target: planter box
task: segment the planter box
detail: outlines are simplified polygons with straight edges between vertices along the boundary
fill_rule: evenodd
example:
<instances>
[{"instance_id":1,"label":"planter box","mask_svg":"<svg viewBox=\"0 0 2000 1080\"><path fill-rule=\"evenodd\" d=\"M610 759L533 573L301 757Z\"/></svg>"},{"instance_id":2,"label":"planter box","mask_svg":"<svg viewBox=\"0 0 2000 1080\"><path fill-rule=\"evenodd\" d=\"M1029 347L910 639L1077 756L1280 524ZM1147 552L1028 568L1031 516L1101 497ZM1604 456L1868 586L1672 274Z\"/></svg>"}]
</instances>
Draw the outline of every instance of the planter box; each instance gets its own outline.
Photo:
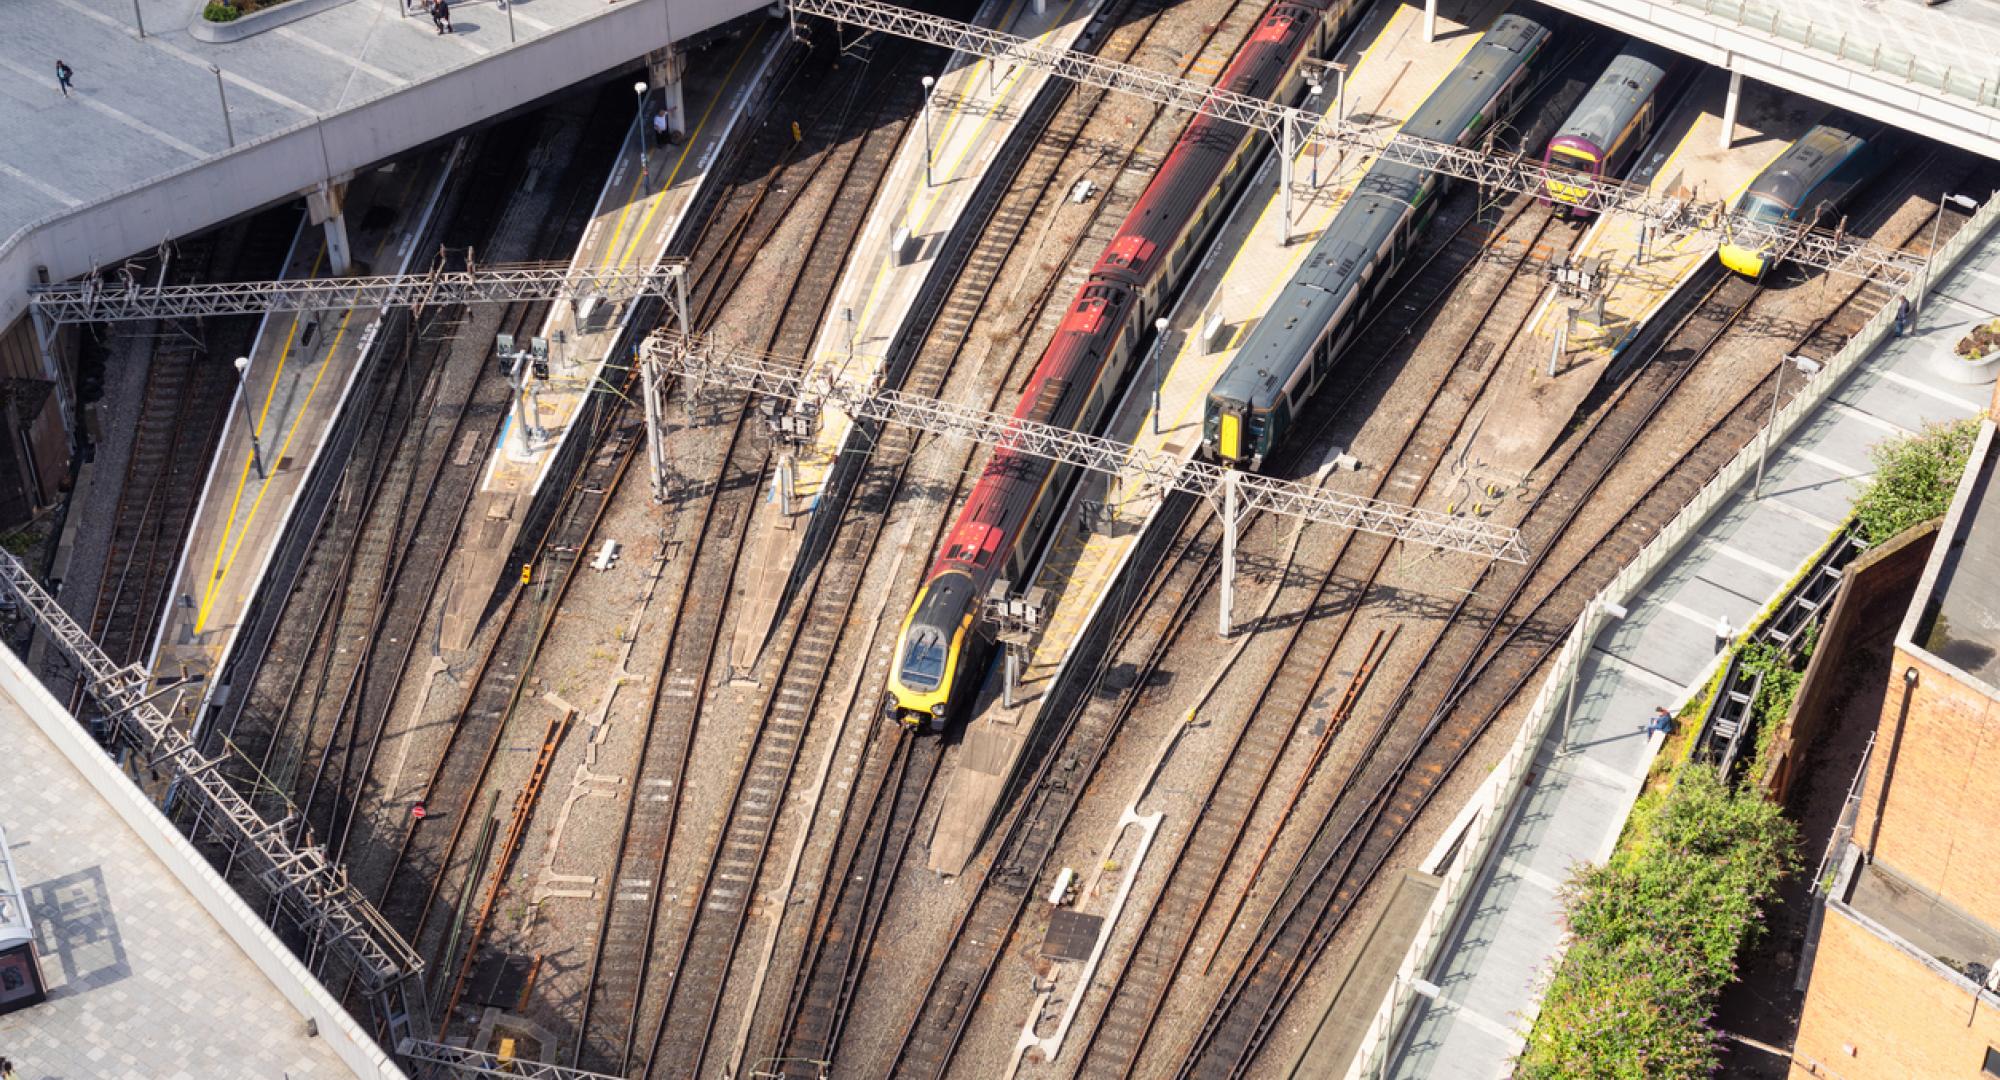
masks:
<instances>
[{"instance_id":1,"label":"planter box","mask_svg":"<svg viewBox=\"0 0 2000 1080\"><path fill-rule=\"evenodd\" d=\"M1948 381L1965 385L1991 385L2000 377L2000 349L1977 359L1967 359L1950 352L1939 352L1934 358L1932 367Z\"/></svg>"}]
</instances>

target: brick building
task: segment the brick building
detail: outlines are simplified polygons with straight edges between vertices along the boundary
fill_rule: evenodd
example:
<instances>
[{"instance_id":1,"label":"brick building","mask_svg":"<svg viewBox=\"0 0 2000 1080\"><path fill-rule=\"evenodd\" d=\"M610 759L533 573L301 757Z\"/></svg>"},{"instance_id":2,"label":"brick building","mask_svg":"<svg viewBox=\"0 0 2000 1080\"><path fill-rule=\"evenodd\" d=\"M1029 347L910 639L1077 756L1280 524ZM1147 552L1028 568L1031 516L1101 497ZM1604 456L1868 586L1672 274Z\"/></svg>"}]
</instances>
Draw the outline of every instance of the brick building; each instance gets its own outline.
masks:
<instances>
[{"instance_id":1,"label":"brick building","mask_svg":"<svg viewBox=\"0 0 2000 1080\"><path fill-rule=\"evenodd\" d=\"M2000 1077L2000 861L2000 487L1994 474L2000 457L1992 421L1986 422L1896 639L1891 681L1869 752L1829 858L1833 879L1807 952L1810 980L1794 1052L1793 1078Z\"/></svg>"}]
</instances>

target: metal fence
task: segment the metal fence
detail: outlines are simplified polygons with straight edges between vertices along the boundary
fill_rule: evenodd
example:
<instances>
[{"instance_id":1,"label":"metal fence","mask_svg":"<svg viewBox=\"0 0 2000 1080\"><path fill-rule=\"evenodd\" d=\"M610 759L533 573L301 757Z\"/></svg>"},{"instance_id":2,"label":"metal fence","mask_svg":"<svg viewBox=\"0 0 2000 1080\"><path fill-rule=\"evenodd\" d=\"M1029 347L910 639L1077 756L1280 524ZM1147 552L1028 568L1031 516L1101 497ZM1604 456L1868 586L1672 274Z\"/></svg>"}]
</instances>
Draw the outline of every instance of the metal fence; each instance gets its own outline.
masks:
<instances>
[{"instance_id":1,"label":"metal fence","mask_svg":"<svg viewBox=\"0 0 2000 1080\"><path fill-rule=\"evenodd\" d=\"M1991 67L1973 69L1922 56L1883 40L1881 26L1849 25L1839 11L1822 5L1777 2L1773 0L1669 0L1674 6L1698 11L1711 20L1731 22L1742 28L1791 43L1848 64L1932 89L1979 107L2000 107L2000 81ZM1991 57L2000 53L2000 35L1982 33L1978 27L1960 22L1954 29L1971 36L1974 47L1984 49L1989 65Z\"/></svg>"},{"instance_id":2,"label":"metal fence","mask_svg":"<svg viewBox=\"0 0 2000 1080\"><path fill-rule=\"evenodd\" d=\"M1609 606L1624 606L1758 467L1759 440L1753 440L1715 475L1639 554L1586 605L1584 615L1572 629L1512 746L1474 797L1475 808L1461 853L1445 874L1385 997L1362 1040L1347 1074L1348 1080L1383 1076L1402 1028L1415 1016L1419 983L1429 978L1462 914L1463 901L1490 868L1497 838L1524 800L1535 757L1563 712L1562 705L1570 684L1580 677L1583 660ZM1774 416L1770 438L1784 440L1812 414L1893 329L1894 308L1885 306ZM1946 276L2000 219L2000 198L1988 200L1938 252L1933 280ZM1530 1020L1539 1007L1539 995L1520 1012Z\"/></svg>"}]
</instances>

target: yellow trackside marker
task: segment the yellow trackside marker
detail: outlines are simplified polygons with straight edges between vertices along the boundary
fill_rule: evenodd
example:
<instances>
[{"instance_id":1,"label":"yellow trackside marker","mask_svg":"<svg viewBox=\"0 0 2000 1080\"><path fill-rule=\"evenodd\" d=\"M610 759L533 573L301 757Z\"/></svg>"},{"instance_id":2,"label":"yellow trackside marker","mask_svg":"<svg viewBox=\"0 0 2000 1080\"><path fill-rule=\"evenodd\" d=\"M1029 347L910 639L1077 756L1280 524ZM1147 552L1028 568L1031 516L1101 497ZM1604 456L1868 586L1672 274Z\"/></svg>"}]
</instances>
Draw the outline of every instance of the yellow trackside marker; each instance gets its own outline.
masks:
<instances>
[{"instance_id":1,"label":"yellow trackside marker","mask_svg":"<svg viewBox=\"0 0 2000 1080\"><path fill-rule=\"evenodd\" d=\"M798 121L793 121L790 126L795 143L802 142L802 132Z\"/></svg>"},{"instance_id":2,"label":"yellow trackside marker","mask_svg":"<svg viewBox=\"0 0 2000 1080\"><path fill-rule=\"evenodd\" d=\"M520 575L520 584L527 585L531 583L532 577L532 563L524 563L521 568Z\"/></svg>"}]
</instances>

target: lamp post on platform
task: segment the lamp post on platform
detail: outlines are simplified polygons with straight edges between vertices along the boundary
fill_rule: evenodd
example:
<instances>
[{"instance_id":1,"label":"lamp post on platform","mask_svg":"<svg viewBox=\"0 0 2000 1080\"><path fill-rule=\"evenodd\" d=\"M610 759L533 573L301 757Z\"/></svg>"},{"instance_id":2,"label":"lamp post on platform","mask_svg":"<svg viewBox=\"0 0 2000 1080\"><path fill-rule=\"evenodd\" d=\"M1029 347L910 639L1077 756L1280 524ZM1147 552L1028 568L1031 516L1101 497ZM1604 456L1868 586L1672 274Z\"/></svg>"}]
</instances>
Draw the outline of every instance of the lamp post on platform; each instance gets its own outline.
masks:
<instances>
[{"instance_id":1,"label":"lamp post on platform","mask_svg":"<svg viewBox=\"0 0 2000 1080\"><path fill-rule=\"evenodd\" d=\"M1153 419L1152 424L1154 435L1160 434L1162 429L1161 414L1161 401L1165 371L1164 367L1165 359L1164 352L1169 321L1166 317L1162 316L1154 320L1156 335L1153 347L1152 367L1153 371L1151 411Z\"/></svg>"},{"instance_id":2,"label":"lamp post on platform","mask_svg":"<svg viewBox=\"0 0 2000 1080\"><path fill-rule=\"evenodd\" d=\"M636 114L635 143L641 170L642 188L648 185L648 157L645 145L645 106L648 84L641 79L633 84L636 102Z\"/></svg>"},{"instance_id":3,"label":"lamp post on platform","mask_svg":"<svg viewBox=\"0 0 2000 1080\"><path fill-rule=\"evenodd\" d=\"M926 187L934 186L933 171L933 159L934 153L932 141L931 113L932 109L932 96L935 80L931 75L922 76L921 83L924 91L923 112L924 123L925 153Z\"/></svg>"},{"instance_id":4,"label":"lamp post on platform","mask_svg":"<svg viewBox=\"0 0 2000 1080\"><path fill-rule=\"evenodd\" d=\"M266 469L261 459L261 446L256 423L248 402L250 386L247 380L247 373L251 363L248 356L239 356L233 363L239 374L239 391L238 398L250 438L253 455L253 464L260 481L267 479Z\"/></svg>"}]
</instances>

